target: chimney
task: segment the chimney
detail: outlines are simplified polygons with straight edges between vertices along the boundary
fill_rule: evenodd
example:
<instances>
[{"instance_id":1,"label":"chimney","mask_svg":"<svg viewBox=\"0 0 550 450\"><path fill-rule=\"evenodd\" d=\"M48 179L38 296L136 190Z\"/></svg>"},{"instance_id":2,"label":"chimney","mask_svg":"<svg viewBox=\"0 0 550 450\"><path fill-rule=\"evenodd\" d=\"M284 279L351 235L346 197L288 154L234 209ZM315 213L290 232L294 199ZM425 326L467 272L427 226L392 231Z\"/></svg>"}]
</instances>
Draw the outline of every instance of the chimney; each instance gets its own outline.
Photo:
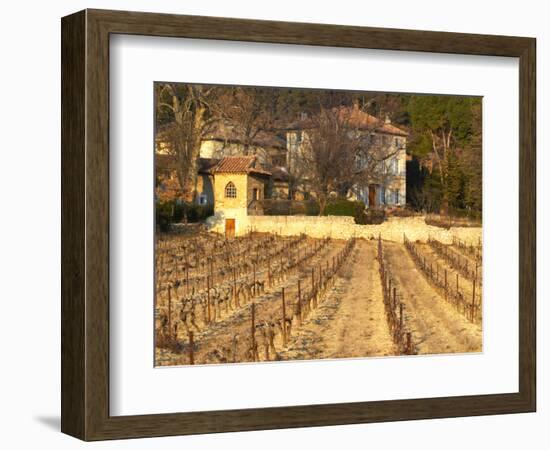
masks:
<instances>
[{"instance_id":1,"label":"chimney","mask_svg":"<svg viewBox=\"0 0 550 450\"><path fill-rule=\"evenodd\" d=\"M384 123L387 124L391 124L391 120L388 114L387 116L386 114Z\"/></svg>"}]
</instances>

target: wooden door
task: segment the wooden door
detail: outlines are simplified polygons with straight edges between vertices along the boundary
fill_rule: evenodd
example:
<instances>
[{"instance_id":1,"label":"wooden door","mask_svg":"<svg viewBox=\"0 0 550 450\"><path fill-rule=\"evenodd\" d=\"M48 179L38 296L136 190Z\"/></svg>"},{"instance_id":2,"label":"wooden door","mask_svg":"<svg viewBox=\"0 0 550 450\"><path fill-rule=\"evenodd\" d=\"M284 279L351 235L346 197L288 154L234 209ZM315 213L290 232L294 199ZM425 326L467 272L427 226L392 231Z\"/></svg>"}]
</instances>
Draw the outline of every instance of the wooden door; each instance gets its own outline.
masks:
<instances>
[{"instance_id":1,"label":"wooden door","mask_svg":"<svg viewBox=\"0 0 550 450\"><path fill-rule=\"evenodd\" d=\"M225 222L225 234L226 238L234 238L235 236L235 219L226 219Z\"/></svg>"},{"instance_id":2,"label":"wooden door","mask_svg":"<svg viewBox=\"0 0 550 450\"><path fill-rule=\"evenodd\" d=\"M369 186L368 191L368 197L369 207L376 207L376 187L374 186Z\"/></svg>"}]
</instances>

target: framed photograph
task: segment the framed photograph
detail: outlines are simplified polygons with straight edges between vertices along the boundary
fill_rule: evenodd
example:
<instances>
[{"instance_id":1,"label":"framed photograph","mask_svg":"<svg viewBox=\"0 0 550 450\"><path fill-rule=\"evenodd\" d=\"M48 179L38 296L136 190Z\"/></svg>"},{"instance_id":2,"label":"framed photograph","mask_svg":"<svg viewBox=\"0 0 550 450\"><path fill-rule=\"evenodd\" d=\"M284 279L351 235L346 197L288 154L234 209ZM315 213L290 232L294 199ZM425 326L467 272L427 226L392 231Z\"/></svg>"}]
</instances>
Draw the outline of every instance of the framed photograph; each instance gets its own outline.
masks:
<instances>
[{"instance_id":1,"label":"framed photograph","mask_svg":"<svg viewBox=\"0 0 550 450\"><path fill-rule=\"evenodd\" d=\"M62 18L62 431L83 441L527 412L536 409L536 212L535 39L528 38L95 10L87 10Z\"/></svg>"}]
</instances>

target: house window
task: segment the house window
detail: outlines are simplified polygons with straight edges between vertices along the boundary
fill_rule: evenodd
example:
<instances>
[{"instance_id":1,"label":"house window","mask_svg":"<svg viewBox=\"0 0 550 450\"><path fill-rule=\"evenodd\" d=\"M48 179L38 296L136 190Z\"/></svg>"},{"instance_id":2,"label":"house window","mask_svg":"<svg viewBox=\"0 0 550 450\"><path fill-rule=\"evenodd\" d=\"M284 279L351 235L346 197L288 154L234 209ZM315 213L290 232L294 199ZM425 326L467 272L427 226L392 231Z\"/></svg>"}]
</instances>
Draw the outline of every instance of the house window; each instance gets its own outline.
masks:
<instances>
[{"instance_id":1,"label":"house window","mask_svg":"<svg viewBox=\"0 0 550 450\"><path fill-rule=\"evenodd\" d=\"M397 205L399 204L399 190L397 189L395 189L393 193L393 196L394 204Z\"/></svg>"},{"instance_id":2,"label":"house window","mask_svg":"<svg viewBox=\"0 0 550 450\"><path fill-rule=\"evenodd\" d=\"M230 182L226 185L225 190L225 197L228 198L236 198L237 196L237 190L235 186L232 182Z\"/></svg>"},{"instance_id":3,"label":"house window","mask_svg":"<svg viewBox=\"0 0 550 450\"><path fill-rule=\"evenodd\" d=\"M398 160L395 158L393 158L390 163L390 170L391 174L396 175L397 175L398 171Z\"/></svg>"}]
</instances>

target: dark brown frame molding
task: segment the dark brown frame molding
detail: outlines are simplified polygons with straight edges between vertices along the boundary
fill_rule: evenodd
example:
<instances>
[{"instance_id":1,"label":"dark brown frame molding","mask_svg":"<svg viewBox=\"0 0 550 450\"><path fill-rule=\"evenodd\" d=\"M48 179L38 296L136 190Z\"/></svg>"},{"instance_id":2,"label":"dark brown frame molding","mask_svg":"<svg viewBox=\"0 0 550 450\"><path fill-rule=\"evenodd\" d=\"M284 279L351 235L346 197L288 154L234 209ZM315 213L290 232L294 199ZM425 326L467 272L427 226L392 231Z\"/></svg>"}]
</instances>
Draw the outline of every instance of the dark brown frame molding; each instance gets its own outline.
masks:
<instances>
[{"instance_id":1,"label":"dark brown frame molding","mask_svg":"<svg viewBox=\"0 0 550 450\"><path fill-rule=\"evenodd\" d=\"M536 411L536 195L536 40L532 38L281 22L99 10L86 10L62 18L62 363L62 431L84 440L96 440L253 430L527 412ZM109 86L109 34L125 34L358 48L513 57L519 58L520 83L519 196L519 392L487 395L314 405L253 409L113 417L109 415Z\"/></svg>"}]
</instances>

